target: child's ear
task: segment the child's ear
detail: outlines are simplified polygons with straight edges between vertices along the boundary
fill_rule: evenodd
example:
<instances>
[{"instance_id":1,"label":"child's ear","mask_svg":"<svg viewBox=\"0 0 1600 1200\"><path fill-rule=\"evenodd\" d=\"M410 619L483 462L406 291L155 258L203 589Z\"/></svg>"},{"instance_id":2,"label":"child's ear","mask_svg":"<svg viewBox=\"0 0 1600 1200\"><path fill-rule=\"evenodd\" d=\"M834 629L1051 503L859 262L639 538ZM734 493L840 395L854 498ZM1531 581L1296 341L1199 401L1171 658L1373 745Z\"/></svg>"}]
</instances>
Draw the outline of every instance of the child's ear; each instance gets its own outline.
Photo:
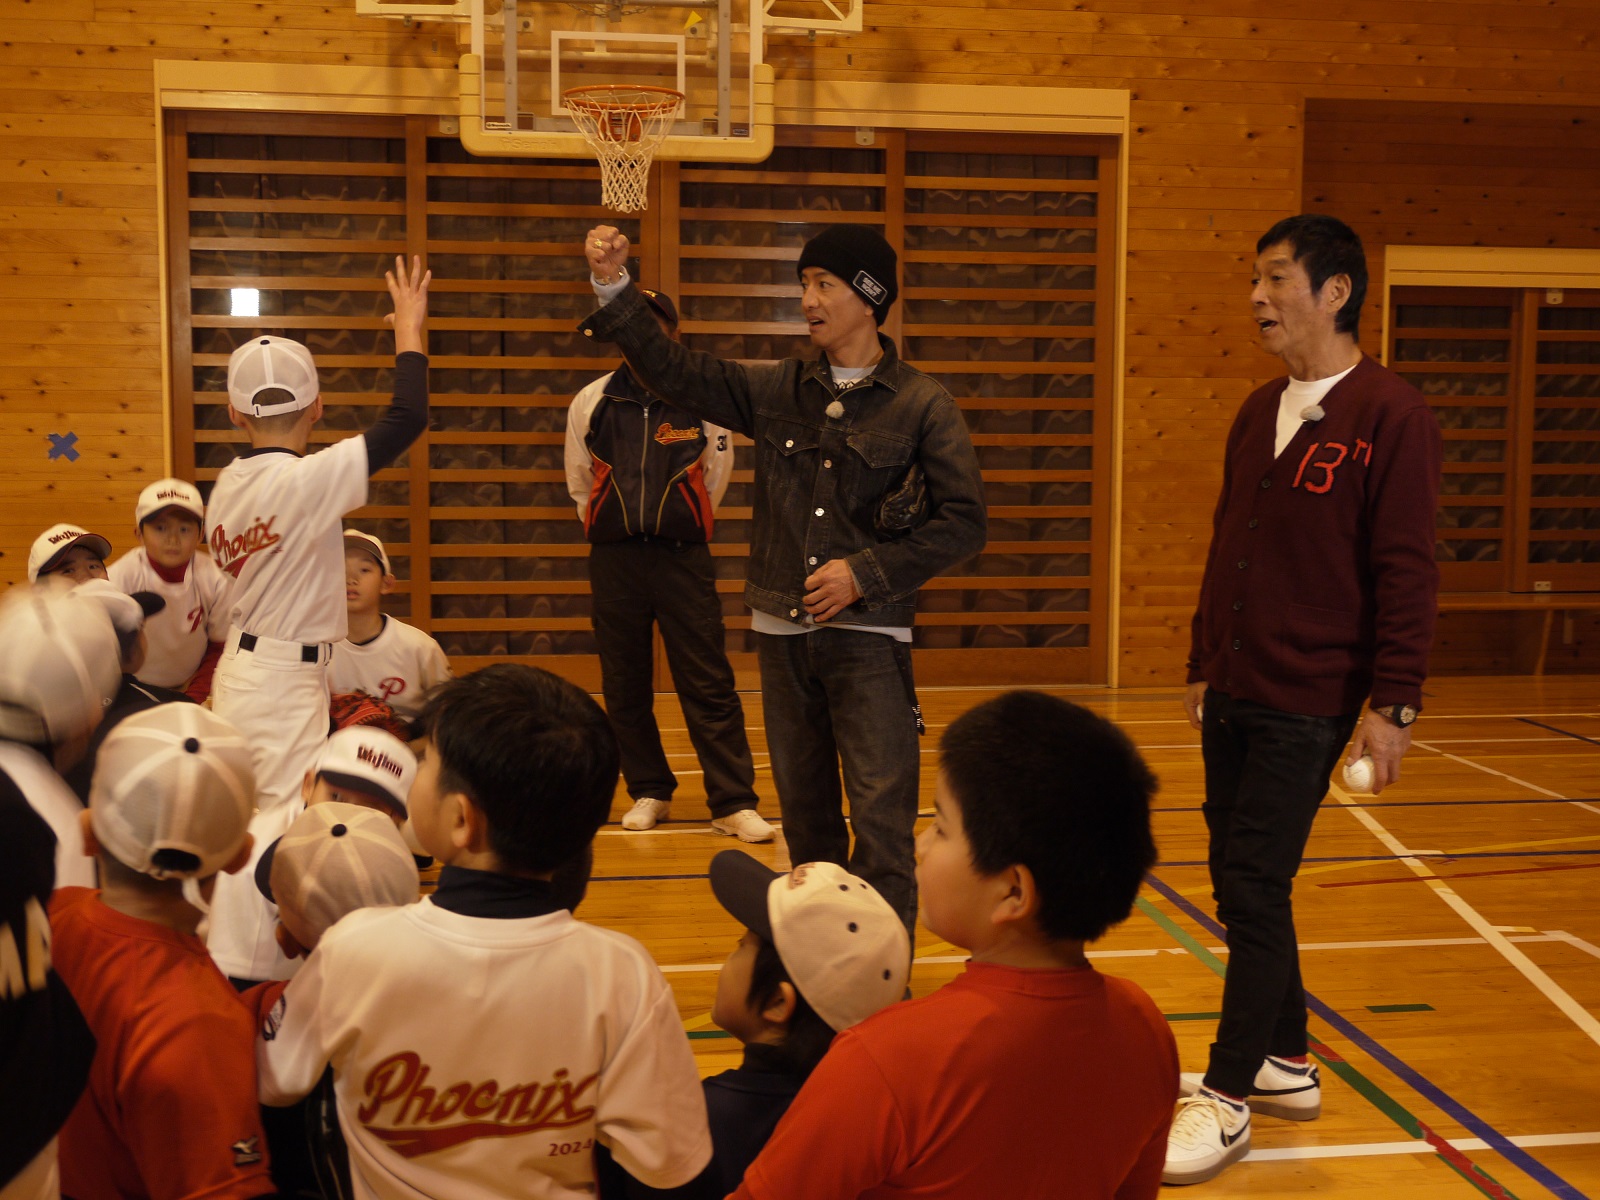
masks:
<instances>
[{"instance_id":1,"label":"child's ear","mask_svg":"<svg viewBox=\"0 0 1600 1200\"><path fill-rule=\"evenodd\" d=\"M244 421L242 414L230 404L228 407L228 416L231 424L240 428L247 428Z\"/></svg>"},{"instance_id":2,"label":"child's ear","mask_svg":"<svg viewBox=\"0 0 1600 1200\"><path fill-rule=\"evenodd\" d=\"M397 586L397 578L391 574L385 574L382 579L380 590L380 595L385 595L393 593Z\"/></svg>"},{"instance_id":3,"label":"child's ear","mask_svg":"<svg viewBox=\"0 0 1600 1200\"><path fill-rule=\"evenodd\" d=\"M303 947L285 925L280 920L277 924L275 932L275 938L285 957L289 959L294 959L306 956L310 952Z\"/></svg>"},{"instance_id":4,"label":"child's ear","mask_svg":"<svg viewBox=\"0 0 1600 1200\"><path fill-rule=\"evenodd\" d=\"M315 771L308 769L305 773L303 779L301 793L303 803L309 805L315 786Z\"/></svg>"},{"instance_id":5,"label":"child's ear","mask_svg":"<svg viewBox=\"0 0 1600 1200\"><path fill-rule=\"evenodd\" d=\"M1022 864L1014 864L999 873L995 878L1002 893L993 914L994 924L1006 924L1029 920L1037 914L1040 902L1037 886L1030 869Z\"/></svg>"},{"instance_id":6,"label":"child's ear","mask_svg":"<svg viewBox=\"0 0 1600 1200\"><path fill-rule=\"evenodd\" d=\"M78 816L84 848L85 855L92 858L97 856L102 852L102 848L93 830L91 812L85 808Z\"/></svg>"},{"instance_id":7,"label":"child's ear","mask_svg":"<svg viewBox=\"0 0 1600 1200\"><path fill-rule=\"evenodd\" d=\"M444 809L450 824L449 834L453 845L459 849L471 852L477 852L489 849L488 822L482 810L463 793L453 792L444 796Z\"/></svg>"},{"instance_id":8,"label":"child's ear","mask_svg":"<svg viewBox=\"0 0 1600 1200\"><path fill-rule=\"evenodd\" d=\"M798 999L797 991L791 983L785 981L779 983L777 989L772 998L761 1011L762 1018L771 1025L787 1026L794 1015Z\"/></svg>"},{"instance_id":9,"label":"child's ear","mask_svg":"<svg viewBox=\"0 0 1600 1200\"><path fill-rule=\"evenodd\" d=\"M220 868L221 873L235 874L244 868L249 861L254 844L254 834L246 833L243 843L233 857Z\"/></svg>"}]
</instances>

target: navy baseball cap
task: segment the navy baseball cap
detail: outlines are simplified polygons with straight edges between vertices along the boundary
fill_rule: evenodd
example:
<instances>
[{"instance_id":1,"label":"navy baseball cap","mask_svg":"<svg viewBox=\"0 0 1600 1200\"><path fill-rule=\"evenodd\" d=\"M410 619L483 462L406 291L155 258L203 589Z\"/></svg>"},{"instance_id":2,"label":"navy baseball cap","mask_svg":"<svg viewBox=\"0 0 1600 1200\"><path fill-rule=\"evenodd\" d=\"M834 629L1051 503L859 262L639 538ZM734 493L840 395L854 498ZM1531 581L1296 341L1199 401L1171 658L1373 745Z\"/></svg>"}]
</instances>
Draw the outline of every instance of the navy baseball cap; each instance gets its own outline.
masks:
<instances>
[{"instance_id":1,"label":"navy baseball cap","mask_svg":"<svg viewBox=\"0 0 1600 1200\"><path fill-rule=\"evenodd\" d=\"M640 290L648 303L668 324L675 327L679 324L679 315L671 297L662 292L641 288Z\"/></svg>"}]
</instances>

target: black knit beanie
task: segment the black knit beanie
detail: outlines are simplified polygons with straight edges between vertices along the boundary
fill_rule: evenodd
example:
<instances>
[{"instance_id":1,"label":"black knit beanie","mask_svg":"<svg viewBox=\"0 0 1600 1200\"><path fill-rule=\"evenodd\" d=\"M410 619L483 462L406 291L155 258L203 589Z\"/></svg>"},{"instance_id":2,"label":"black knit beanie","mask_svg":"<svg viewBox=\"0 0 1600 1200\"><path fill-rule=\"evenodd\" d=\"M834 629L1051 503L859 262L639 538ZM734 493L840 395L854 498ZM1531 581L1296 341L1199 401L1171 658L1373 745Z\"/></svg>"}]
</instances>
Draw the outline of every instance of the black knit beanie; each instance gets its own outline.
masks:
<instances>
[{"instance_id":1,"label":"black knit beanie","mask_svg":"<svg viewBox=\"0 0 1600 1200\"><path fill-rule=\"evenodd\" d=\"M848 283L873 309L877 324L882 325L898 295L896 252L875 228L852 224L839 224L828 227L805 244L797 264L797 274L811 267L823 268Z\"/></svg>"}]
</instances>

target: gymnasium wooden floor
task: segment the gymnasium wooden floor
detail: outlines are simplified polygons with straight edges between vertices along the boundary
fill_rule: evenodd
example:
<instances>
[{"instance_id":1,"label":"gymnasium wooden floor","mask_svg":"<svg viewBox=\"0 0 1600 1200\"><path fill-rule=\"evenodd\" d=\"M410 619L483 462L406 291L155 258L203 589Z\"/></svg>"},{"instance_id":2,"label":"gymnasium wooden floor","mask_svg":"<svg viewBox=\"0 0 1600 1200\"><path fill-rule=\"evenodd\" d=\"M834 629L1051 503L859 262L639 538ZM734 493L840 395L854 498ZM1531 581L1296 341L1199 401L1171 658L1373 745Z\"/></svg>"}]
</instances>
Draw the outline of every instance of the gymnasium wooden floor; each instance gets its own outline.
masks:
<instances>
[{"instance_id":1,"label":"gymnasium wooden floor","mask_svg":"<svg viewBox=\"0 0 1600 1200\"><path fill-rule=\"evenodd\" d=\"M1560 676L1551 678L1450 678L1433 681L1402 782L1375 799L1332 790L1318 819L1296 889L1298 930L1324 1089L1323 1118L1303 1125L1259 1118L1251 1157L1193 1195L1404 1197L1600 1197L1600 874L1600 678ZM1172 1023L1185 1070L1202 1070L1218 1007L1225 950L1210 917L1198 737L1183 720L1176 691L1063 689L1062 694L1121 723L1161 777L1154 820L1162 860L1131 918L1091 950L1098 967L1143 985ZM739 933L713 899L703 873L712 854L736 844L709 831L696 765L672 696L661 696L656 708L680 782L671 822L645 834L621 831L622 793L599 840L594 881L579 915L640 938L666 972L704 1074L737 1064L739 1046L708 1021L717 970ZM937 737L949 720L993 691L928 689L921 694L930 731L924 746L923 809L930 809ZM911 990L926 995L959 972L962 954L919 928ZM744 695L764 814L777 816L756 694ZM781 840L747 849L776 867L789 863Z\"/></svg>"}]
</instances>

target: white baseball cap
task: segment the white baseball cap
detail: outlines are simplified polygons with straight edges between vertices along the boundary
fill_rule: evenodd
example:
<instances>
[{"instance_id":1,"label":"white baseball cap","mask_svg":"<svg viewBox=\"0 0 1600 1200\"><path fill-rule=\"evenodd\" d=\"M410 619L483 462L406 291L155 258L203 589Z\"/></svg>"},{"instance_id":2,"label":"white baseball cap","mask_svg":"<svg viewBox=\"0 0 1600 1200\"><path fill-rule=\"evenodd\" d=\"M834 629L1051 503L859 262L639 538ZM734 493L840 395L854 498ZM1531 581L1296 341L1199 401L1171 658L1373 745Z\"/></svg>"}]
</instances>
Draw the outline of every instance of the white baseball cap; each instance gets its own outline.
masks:
<instances>
[{"instance_id":1,"label":"white baseball cap","mask_svg":"<svg viewBox=\"0 0 1600 1200\"><path fill-rule=\"evenodd\" d=\"M359 549L374 556L379 563L385 576L389 576L393 574L390 560L382 541L370 533L354 529L346 529L343 534L346 540L345 547L347 553L352 549Z\"/></svg>"},{"instance_id":2,"label":"white baseball cap","mask_svg":"<svg viewBox=\"0 0 1600 1200\"><path fill-rule=\"evenodd\" d=\"M135 511L136 527L161 510L170 507L177 508L192 515L203 523L205 510L204 502L197 488L192 483L176 478L166 478L155 482L143 489L138 498Z\"/></svg>"},{"instance_id":3,"label":"white baseball cap","mask_svg":"<svg viewBox=\"0 0 1600 1200\"><path fill-rule=\"evenodd\" d=\"M165 599L158 594L149 592L126 593L106 579L90 579L73 590L75 599L95 600L103 606L119 636L133 634L143 627L147 618L165 609Z\"/></svg>"},{"instance_id":4,"label":"white baseball cap","mask_svg":"<svg viewBox=\"0 0 1600 1200\"><path fill-rule=\"evenodd\" d=\"M269 416L303 410L315 402L320 393L317 370L311 353L303 344L286 338L263 336L246 343L231 354L228 367L228 387L231 406L236 410L252 416ZM254 402L257 393L270 388L285 389L293 395L293 401L262 406Z\"/></svg>"},{"instance_id":5,"label":"white baseball cap","mask_svg":"<svg viewBox=\"0 0 1600 1200\"><path fill-rule=\"evenodd\" d=\"M27 572L28 582L36 582L41 573L47 573L69 549L81 543L93 551L103 560L111 555L111 544L103 536L87 531L76 525L63 523L50 527L34 541L30 551Z\"/></svg>"},{"instance_id":6,"label":"white baseball cap","mask_svg":"<svg viewBox=\"0 0 1600 1200\"><path fill-rule=\"evenodd\" d=\"M325 931L350 912L367 907L408 905L419 898L419 877L415 860L389 816L372 809L334 801L307 807L283 835L264 852L255 870L256 884L268 900L278 905L279 919L302 947L309 951L315 947Z\"/></svg>"},{"instance_id":7,"label":"white baseball cap","mask_svg":"<svg viewBox=\"0 0 1600 1200\"><path fill-rule=\"evenodd\" d=\"M817 1014L834 1030L843 1032L903 997L910 971L911 947L906 928L889 903L866 882L833 863L819 862L803 865L786 874L775 872L744 852L728 850L715 855L710 866L710 881L717 900L740 922L774 944L792 982Z\"/></svg>"},{"instance_id":8,"label":"white baseball cap","mask_svg":"<svg viewBox=\"0 0 1600 1200\"><path fill-rule=\"evenodd\" d=\"M102 849L124 865L156 878L206 878L228 864L245 842L255 805L256 785L249 742L230 723L200 705L175 701L126 716L107 736L98 751L90 791L91 825ZM163 851L193 856L194 863L162 861Z\"/></svg>"},{"instance_id":9,"label":"white baseball cap","mask_svg":"<svg viewBox=\"0 0 1600 1200\"><path fill-rule=\"evenodd\" d=\"M0 738L36 744L56 745L97 727L121 683L121 658L116 632L104 604L84 601L66 581L46 579L33 588L13 588L0 602Z\"/></svg>"},{"instance_id":10,"label":"white baseball cap","mask_svg":"<svg viewBox=\"0 0 1600 1200\"><path fill-rule=\"evenodd\" d=\"M401 817L408 816L408 797L419 766L415 756L406 744L388 731L369 725L353 725L339 730L330 736L312 766L313 776L325 778L333 784L376 796L392 805Z\"/></svg>"}]
</instances>

